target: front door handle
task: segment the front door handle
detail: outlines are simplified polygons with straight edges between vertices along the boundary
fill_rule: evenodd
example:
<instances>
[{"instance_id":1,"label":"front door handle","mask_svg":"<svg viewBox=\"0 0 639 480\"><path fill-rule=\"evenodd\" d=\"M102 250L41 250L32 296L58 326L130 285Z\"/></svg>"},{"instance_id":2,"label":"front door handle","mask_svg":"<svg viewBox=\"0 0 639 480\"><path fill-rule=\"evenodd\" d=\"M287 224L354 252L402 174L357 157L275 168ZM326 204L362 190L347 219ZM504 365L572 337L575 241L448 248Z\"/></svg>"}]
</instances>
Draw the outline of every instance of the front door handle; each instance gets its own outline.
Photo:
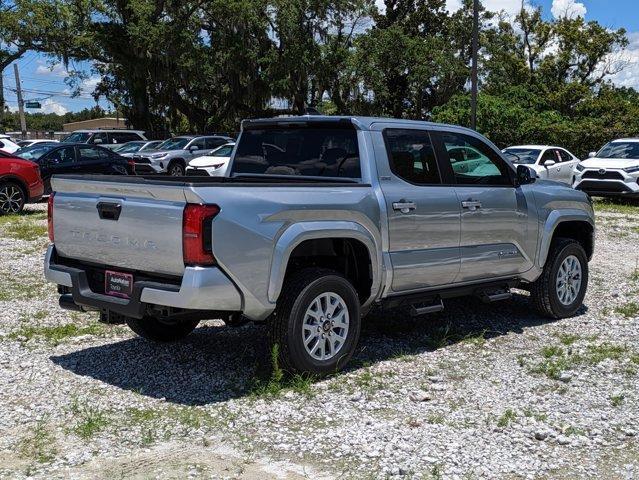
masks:
<instances>
[{"instance_id":1,"label":"front door handle","mask_svg":"<svg viewBox=\"0 0 639 480\"><path fill-rule=\"evenodd\" d=\"M470 211L474 211L482 207L482 205L480 201L475 201L470 200L466 201L462 201L461 204L463 208L466 208L470 210Z\"/></svg>"},{"instance_id":2,"label":"front door handle","mask_svg":"<svg viewBox=\"0 0 639 480\"><path fill-rule=\"evenodd\" d=\"M394 210L399 211L404 214L408 213L412 210L416 210L416 204L413 202L402 199L398 202L394 202L392 205Z\"/></svg>"}]
</instances>

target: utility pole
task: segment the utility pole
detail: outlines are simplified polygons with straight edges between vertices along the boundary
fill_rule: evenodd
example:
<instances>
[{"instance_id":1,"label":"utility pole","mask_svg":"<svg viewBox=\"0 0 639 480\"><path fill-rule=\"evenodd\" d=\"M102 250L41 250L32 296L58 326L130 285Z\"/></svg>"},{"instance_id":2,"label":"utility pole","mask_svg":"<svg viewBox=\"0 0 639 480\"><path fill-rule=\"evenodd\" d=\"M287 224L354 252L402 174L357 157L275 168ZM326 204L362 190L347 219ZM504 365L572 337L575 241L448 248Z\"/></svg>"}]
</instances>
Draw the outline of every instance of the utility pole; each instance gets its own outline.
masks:
<instances>
[{"instance_id":1,"label":"utility pole","mask_svg":"<svg viewBox=\"0 0 639 480\"><path fill-rule=\"evenodd\" d=\"M2 131L4 123L4 111L5 107L4 94L4 81L2 68L0 66L0 131Z\"/></svg>"},{"instance_id":2,"label":"utility pole","mask_svg":"<svg viewBox=\"0 0 639 480\"><path fill-rule=\"evenodd\" d=\"M19 75L18 67L17 63L14 63L14 68L16 87L17 98L18 102L19 112L21 127L21 135L22 139L26 139L26 122L24 110L24 105L20 80Z\"/></svg>"},{"instance_id":3,"label":"utility pole","mask_svg":"<svg viewBox=\"0 0 639 480\"><path fill-rule=\"evenodd\" d=\"M479 36L479 0L473 0L473 24L472 47L471 87L471 128L476 130L477 126L477 108L478 86L478 58Z\"/></svg>"}]
</instances>

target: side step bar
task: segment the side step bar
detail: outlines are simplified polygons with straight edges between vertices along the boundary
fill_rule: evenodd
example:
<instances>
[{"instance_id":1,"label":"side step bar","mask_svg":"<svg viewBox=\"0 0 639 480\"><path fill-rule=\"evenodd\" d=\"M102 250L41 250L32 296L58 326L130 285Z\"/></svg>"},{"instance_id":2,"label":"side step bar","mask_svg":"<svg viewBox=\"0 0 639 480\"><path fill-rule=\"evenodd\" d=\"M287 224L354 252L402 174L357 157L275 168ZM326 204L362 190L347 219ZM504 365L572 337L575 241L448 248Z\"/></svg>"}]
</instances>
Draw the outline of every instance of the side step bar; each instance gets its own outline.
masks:
<instances>
[{"instance_id":1,"label":"side step bar","mask_svg":"<svg viewBox=\"0 0 639 480\"><path fill-rule=\"evenodd\" d=\"M432 305L418 306L421 304L415 304L411 305L411 309L410 312L413 317L419 316L427 314L440 312L444 310L443 300L439 298L436 303L430 304Z\"/></svg>"}]
</instances>

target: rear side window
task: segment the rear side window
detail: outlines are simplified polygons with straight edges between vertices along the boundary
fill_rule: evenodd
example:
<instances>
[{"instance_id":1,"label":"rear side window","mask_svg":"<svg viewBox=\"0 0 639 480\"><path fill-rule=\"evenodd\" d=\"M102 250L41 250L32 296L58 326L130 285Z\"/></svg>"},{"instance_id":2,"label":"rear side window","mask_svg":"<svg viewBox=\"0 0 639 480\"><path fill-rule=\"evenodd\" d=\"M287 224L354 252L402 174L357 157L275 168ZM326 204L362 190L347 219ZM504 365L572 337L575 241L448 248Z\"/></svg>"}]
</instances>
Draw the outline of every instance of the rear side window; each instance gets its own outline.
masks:
<instances>
[{"instance_id":1,"label":"rear side window","mask_svg":"<svg viewBox=\"0 0 639 480\"><path fill-rule=\"evenodd\" d=\"M232 173L317 176L330 177L361 178L360 163L356 130L352 128L335 128L331 126L296 127L280 127L260 129L247 129L243 131L235 154Z\"/></svg>"},{"instance_id":2,"label":"rear side window","mask_svg":"<svg viewBox=\"0 0 639 480\"><path fill-rule=\"evenodd\" d=\"M90 147L84 147L80 146L82 147L78 147L80 155L80 161L87 161L104 160L110 157L109 151L98 148Z\"/></svg>"},{"instance_id":3,"label":"rear side window","mask_svg":"<svg viewBox=\"0 0 639 480\"><path fill-rule=\"evenodd\" d=\"M391 171L397 176L410 183L421 185L431 185L442 184L429 132L425 131L406 129L386 129L383 134L386 144Z\"/></svg>"},{"instance_id":4,"label":"rear side window","mask_svg":"<svg viewBox=\"0 0 639 480\"><path fill-rule=\"evenodd\" d=\"M567 152L563 150L558 150L560 157L563 162L569 162L573 160L570 154Z\"/></svg>"}]
</instances>

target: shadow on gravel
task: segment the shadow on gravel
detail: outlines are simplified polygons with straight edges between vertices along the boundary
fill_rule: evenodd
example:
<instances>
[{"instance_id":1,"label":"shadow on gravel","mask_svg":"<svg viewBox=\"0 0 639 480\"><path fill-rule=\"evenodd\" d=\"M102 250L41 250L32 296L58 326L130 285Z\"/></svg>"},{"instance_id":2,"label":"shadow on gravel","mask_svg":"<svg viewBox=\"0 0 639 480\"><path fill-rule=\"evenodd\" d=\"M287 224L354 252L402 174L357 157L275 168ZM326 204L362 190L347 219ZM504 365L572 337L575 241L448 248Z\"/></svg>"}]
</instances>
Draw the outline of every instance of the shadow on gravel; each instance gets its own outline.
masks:
<instances>
[{"instance_id":1,"label":"shadow on gravel","mask_svg":"<svg viewBox=\"0 0 639 480\"><path fill-rule=\"evenodd\" d=\"M249 325L239 328L204 325L180 343L158 345L136 338L84 349L64 355L50 357L54 363L79 375L85 376L148 396L186 405L200 405L224 401L251 394L257 378L266 378L269 374L269 354L267 346L266 328L261 325ZM552 321L534 314L525 295L515 294L513 300L487 305L473 298L467 298L448 301L446 310L442 313L416 318L397 312L374 313L364 320L360 344L349 369L356 370L362 366L404 355L412 355L440 349L461 341L481 341L510 333L521 333L526 330ZM588 307L582 307L581 315Z\"/></svg>"}]
</instances>

